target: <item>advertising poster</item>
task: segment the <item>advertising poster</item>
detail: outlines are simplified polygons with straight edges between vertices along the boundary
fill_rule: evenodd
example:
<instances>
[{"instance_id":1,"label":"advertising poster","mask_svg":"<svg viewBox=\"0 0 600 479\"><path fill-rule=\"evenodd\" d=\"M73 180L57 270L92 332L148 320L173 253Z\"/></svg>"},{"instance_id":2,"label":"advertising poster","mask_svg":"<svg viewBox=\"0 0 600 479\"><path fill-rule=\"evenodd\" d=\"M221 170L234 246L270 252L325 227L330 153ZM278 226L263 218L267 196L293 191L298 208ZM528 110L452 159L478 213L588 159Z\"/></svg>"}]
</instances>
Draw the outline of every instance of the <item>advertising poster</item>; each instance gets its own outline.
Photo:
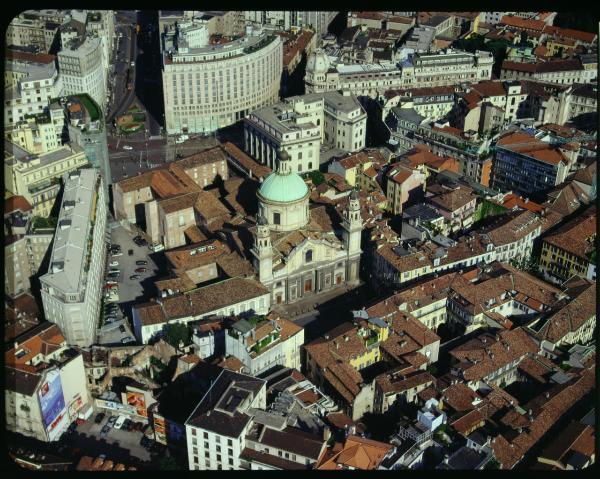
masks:
<instances>
[{"instance_id":1,"label":"advertising poster","mask_svg":"<svg viewBox=\"0 0 600 479\"><path fill-rule=\"evenodd\" d=\"M115 410L129 414L137 414L136 410L134 407L116 402L98 399L95 400L97 407L102 408L108 409Z\"/></svg>"},{"instance_id":2,"label":"advertising poster","mask_svg":"<svg viewBox=\"0 0 600 479\"><path fill-rule=\"evenodd\" d=\"M69 414L68 414L70 419L74 419L77 415L80 410L83 406L83 402L81 396L78 394L76 398L70 403L68 408Z\"/></svg>"},{"instance_id":3,"label":"advertising poster","mask_svg":"<svg viewBox=\"0 0 600 479\"><path fill-rule=\"evenodd\" d=\"M44 425L49 433L53 431L60 422L65 412L65 405L59 372L54 372L54 374L50 373L47 377L47 381L42 386L38 392Z\"/></svg>"},{"instance_id":4,"label":"advertising poster","mask_svg":"<svg viewBox=\"0 0 600 479\"><path fill-rule=\"evenodd\" d=\"M167 440L165 424L165 419L161 416L154 414L154 422L155 440L163 445L167 445Z\"/></svg>"},{"instance_id":5,"label":"advertising poster","mask_svg":"<svg viewBox=\"0 0 600 479\"><path fill-rule=\"evenodd\" d=\"M127 404L135 408L136 410L136 414L143 417L147 418L148 416L145 402L145 398L143 393L136 392L132 392L128 391L126 395Z\"/></svg>"}]
</instances>

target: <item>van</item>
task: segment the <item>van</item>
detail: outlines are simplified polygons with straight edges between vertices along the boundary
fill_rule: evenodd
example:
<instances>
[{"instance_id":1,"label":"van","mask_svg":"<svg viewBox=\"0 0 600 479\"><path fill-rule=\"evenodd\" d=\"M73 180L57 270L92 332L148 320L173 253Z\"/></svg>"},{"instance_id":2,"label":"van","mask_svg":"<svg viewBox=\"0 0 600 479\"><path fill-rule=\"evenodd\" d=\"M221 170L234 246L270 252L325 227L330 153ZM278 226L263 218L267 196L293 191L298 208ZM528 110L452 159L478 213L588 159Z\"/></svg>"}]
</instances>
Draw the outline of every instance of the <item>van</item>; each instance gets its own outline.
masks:
<instances>
[{"instance_id":1,"label":"van","mask_svg":"<svg viewBox=\"0 0 600 479\"><path fill-rule=\"evenodd\" d=\"M156 253L157 252L163 251L165 248L163 244L157 243L153 243L153 244L148 246L148 248L152 251Z\"/></svg>"}]
</instances>

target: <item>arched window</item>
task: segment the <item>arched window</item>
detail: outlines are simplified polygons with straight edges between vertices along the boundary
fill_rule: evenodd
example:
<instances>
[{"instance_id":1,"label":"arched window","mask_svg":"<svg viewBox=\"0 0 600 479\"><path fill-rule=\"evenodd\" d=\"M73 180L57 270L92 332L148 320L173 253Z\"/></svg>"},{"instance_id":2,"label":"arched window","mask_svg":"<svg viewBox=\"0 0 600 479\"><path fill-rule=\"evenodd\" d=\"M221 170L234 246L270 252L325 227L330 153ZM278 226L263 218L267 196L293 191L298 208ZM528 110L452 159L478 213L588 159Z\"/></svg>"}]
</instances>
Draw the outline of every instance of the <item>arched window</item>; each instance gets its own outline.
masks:
<instances>
[{"instance_id":1,"label":"arched window","mask_svg":"<svg viewBox=\"0 0 600 479\"><path fill-rule=\"evenodd\" d=\"M307 263L311 262L313 258L313 254L312 250L307 250L305 254L305 262Z\"/></svg>"}]
</instances>

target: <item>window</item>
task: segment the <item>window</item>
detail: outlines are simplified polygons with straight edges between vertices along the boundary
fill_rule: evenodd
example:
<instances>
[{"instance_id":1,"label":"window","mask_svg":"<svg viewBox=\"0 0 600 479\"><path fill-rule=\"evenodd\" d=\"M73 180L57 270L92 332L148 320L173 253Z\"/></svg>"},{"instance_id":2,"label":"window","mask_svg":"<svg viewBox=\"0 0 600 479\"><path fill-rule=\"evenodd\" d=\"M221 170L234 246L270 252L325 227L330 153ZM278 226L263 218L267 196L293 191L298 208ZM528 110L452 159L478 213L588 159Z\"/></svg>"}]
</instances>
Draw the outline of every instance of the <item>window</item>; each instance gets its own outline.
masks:
<instances>
[{"instance_id":1,"label":"window","mask_svg":"<svg viewBox=\"0 0 600 479\"><path fill-rule=\"evenodd\" d=\"M233 458L229 458L228 462L229 464L229 465L233 466Z\"/></svg>"},{"instance_id":2,"label":"window","mask_svg":"<svg viewBox=\"0 0 600 479\"><path fill-rule=\"evenodd\" d=\"M305 254L305 262L307 263L312 262L313 257L313 253L312 250L307 250Z\"/></svg>"},{"instance_id":3,"label":"window","mask_svg":"<svg viewBox=\"0 0 600 479\"><path fill-rule=\"evenodd\" d=\"M227 445L231 447L233 444L231 439L228 439L227 441Z\"/></svg>"},{"instance_id":4,"label":"window","mask_svg":"<svg viewBox=\"0 0 600 479\"><path fill-rule=\"evenodd\" d=\"M208 439L209 437L208 433L206 432L205 431L203 435L204 439Z\"/></svg>"},{"instance_id":5,"label":"window","mask_svg":"<svg viewBox=\"0 0 600 479\"><path fill-rule=\"evenodd\" d=\"M274 213L273 214L273 220L274 224L278 225L281 224L280 221L280 213L276 212Z\"/></svg>"}]
</instances>

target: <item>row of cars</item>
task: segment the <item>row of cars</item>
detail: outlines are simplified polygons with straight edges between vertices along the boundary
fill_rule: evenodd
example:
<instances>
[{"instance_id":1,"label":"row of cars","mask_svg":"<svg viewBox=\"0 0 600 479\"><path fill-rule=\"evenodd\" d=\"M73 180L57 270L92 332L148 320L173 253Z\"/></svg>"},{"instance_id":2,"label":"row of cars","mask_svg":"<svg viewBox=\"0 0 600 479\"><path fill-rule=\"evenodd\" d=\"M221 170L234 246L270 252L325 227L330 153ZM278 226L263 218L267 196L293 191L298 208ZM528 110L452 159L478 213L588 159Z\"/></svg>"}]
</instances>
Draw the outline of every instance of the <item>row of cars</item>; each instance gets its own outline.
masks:
<instances>
[{"instance_id":1,"label":"row of cars","mask_svg":"<svg viewBox=\"0 0 600 479\"><path fill-rule=\"evenodd\" d=\"M100 435L101 438L105 438L107 436L111 429L119 429L130 432L135 431L143 431L148 428L148 425L145 425L141 422L137 421L133 421L125 416L121 415L117 416L111 416L106 423L102 429ZM98 425L102 422L105 416L104 413L99 413L96 417L95 421Z\"/></svg>"}]
</instances>

